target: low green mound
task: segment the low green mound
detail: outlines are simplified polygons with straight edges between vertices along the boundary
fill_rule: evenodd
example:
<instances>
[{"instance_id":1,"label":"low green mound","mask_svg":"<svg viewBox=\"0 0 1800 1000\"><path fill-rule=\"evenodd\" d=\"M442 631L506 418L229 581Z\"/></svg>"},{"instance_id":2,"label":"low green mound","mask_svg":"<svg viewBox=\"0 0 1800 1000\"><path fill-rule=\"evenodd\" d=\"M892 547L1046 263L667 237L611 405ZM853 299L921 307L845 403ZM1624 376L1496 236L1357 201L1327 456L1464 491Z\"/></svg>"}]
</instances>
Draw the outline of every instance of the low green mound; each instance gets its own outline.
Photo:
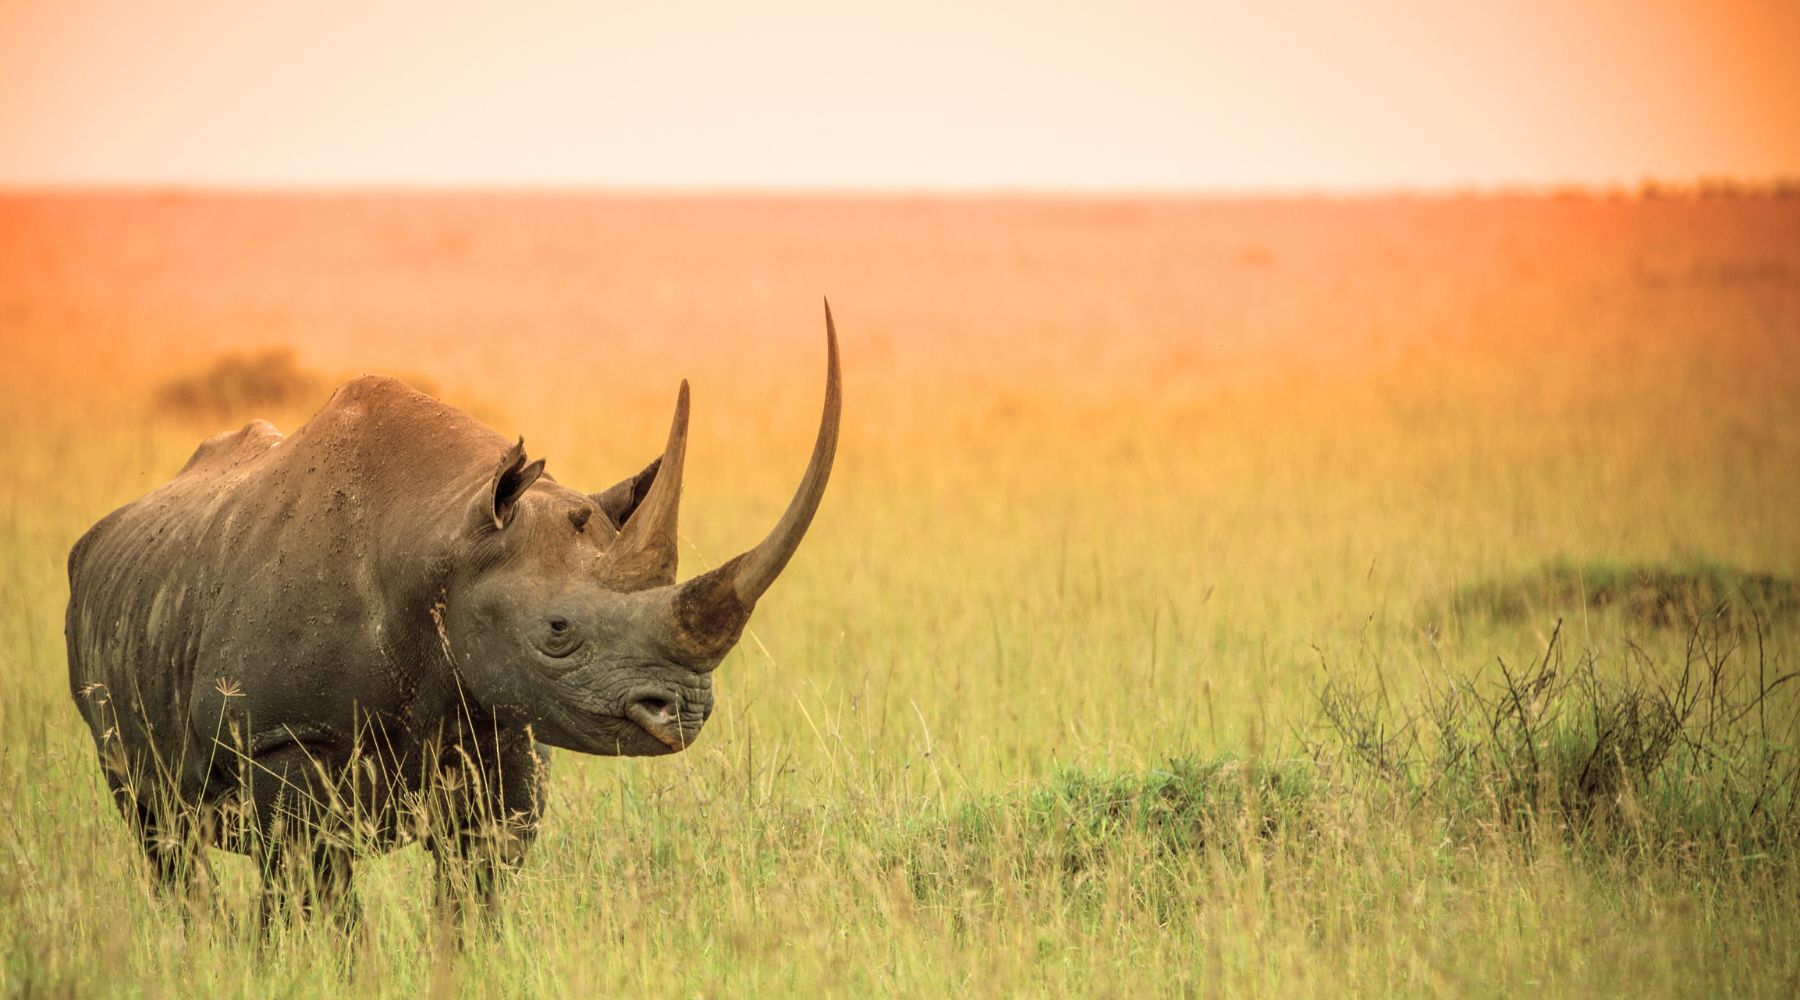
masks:
<instances>
[{"instance_id":1,"label":"low green mound","mask_svg":"<svg viewBox=\"0 0 1800 1000\"><path fill-rule=\"evenodd\" d=\"M1181 757L1144 772L1096 773L1068 770L1018 799L965 809L959 823L966 837L1002 824L1013 824L1034 840L1059 846L1068 870L1081 870L1121 835L1140 838L1155 850L1165 852L1236 848L1248 839L1271 835L1289 825L1311 793L1311 772L1305 765L1247 761L1231 757L1204 759Z\"/></svg>"},{"instance_id":2,"label":"low green mound","mask_svg":"<svg viewBox=\"0 0 1800 1000\"><path fill-rule=\"evenodd\" d=\"M1582 612L1613 609L1648 626L1673 626L1697 617L1719 614L1761 616L1769 620L1794 617L1800 610L1800 591L1792 578L1766 573L1747 572L1712 562L1668 565L1557 560L1539 570L1516 577L1486 581L1456 589L1447 602L1457 616L1486 615L1507 623L1534 617L1571 617Z\"/></svg>"},{"instance_id":3,"label":"low green mound","mask_svg":"<svg viewBox=\"0 0 1800 1000\"><path fill-rule=\"evenodd\" d=\"M1314 767L1307 761L1266 762L1227 758L1178 757L1144 771L1086 771L1067 768L1043 783L1004 794L976 797L944 814L929 814L912 825L892 831L885 849L889 862L907 873L914 895L928 903L947 902L972 885L1001 885L1018 878L1059 878L1068 890L1102 897L1107 872L1132 871L1142 893L1166 902L1175 899L1171 883L1186 860L1216 855L1237 861L1259 845L1268 845L1306 829L1315 800Z\"/></svg>"}]
</instances>

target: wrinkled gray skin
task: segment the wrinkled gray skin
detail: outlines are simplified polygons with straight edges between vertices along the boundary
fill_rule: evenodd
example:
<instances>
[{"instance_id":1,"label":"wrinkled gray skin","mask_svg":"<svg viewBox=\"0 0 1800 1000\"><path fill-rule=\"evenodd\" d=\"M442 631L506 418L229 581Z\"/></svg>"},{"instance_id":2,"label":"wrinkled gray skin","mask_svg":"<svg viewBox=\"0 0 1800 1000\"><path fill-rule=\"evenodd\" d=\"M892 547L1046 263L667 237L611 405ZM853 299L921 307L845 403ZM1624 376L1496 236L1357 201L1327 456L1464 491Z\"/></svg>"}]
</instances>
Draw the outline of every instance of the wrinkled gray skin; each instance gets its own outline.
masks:
<instances>
[{"instance_id":1,"label":"wrinkled gray skin","mask_svg":"<svg viewBox=\"0 0 1800 1000\"><path fill-rule=\"evenodd\" d=\"M496 873L520 861L539 817L546 745L596 754L651 755L680 751L693 741L713 708L712 671L741 633L755 602L792 555L820 500L835 450L840 402L836 341L827 309L828 375L825 414L807 475L783 519L760 546L701 576L676 585L676 519L688 410L684 382L665 454L639 474L592 495L556 483L515 444L477 421L390 378L364 377L342 386L310 421L286 439L264 421L206 441L171 482L100 520L71 550L67 633L71 690L94 735L108 783L163 882L184 883L202 844L213 843L262 859L265 921L299 888L304 906L346 900L352 856L422 837L438 859L440 900L454 906L468 888L491 902Z\"/></svg>"}]
</instances>

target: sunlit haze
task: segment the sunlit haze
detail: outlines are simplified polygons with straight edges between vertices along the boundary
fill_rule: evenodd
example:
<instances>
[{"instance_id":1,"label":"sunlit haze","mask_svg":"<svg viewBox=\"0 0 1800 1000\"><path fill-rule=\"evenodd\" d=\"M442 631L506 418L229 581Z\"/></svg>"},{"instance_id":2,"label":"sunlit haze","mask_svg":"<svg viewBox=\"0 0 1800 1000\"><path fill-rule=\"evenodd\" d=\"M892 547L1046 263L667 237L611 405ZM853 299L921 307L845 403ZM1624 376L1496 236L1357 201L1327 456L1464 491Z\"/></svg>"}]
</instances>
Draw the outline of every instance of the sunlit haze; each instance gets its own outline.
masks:
<instances>
[{"instance_id":1,"label":"sunlit haze","mask_svg":"<svg viewBox=\"0 0 1800 1000\"><path fill-rule=\"evenodd\" d=\"M1723 175L1758 178L1800 174L1800 3L1770 2L1238 3L837 3L283 4L0 1L0 185L531 186L1105 190L1332 190L1617 183Z\"/></svg>"}]
</instances>

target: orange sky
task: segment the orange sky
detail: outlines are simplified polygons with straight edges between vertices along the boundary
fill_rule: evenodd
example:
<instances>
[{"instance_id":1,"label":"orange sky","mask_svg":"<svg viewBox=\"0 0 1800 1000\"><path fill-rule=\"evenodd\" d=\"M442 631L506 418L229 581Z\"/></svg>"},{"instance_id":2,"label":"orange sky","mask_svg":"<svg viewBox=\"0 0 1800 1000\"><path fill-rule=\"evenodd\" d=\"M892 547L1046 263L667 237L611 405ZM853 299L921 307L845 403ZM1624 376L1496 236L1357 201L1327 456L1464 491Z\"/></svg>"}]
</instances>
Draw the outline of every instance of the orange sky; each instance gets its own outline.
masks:
<instances>
[{"instance_id":1,"label":"orange sky","mask_svg":"<svg viewBox=\"0 0 1800 1000\"><path fill-rule=\"evenodd\" d=\"M465 185L1253 190L1394 188L1800 175L1800 4L1797 0L1213 3L1191 2L834 2L263 3L119 0L0 0L0 184Z\"/></svg>"}]
</instances>

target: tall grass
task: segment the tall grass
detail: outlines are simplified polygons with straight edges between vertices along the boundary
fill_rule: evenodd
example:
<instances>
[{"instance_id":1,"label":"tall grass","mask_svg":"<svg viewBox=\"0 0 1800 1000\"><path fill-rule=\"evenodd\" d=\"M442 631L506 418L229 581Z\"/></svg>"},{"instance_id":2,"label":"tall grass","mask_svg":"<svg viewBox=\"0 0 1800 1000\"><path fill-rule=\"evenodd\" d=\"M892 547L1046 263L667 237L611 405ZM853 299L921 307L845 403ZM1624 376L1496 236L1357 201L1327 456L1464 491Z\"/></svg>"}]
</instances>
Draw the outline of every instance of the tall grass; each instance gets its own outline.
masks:
<instances>
[{"instance_id":1,"label":"tall grass","mask_svg":"<svg viewBox=\"0 0 1800 1000\"><path fill-rule=\"evenodd\" d=\"M242 994L899 993L1786 993L1800 971L1800 895L1792 845L1795 619L1783 609L1800 563L1800 208L1786 201L1260 203L47 196L0 200L0 332L12 364L0 376L0 919L0 988L11 993ZM170 476L209 427L157 412L154 389L235 351L289 345L306 371L415 370L504 433L522 433L560 481L597 487L641 466L659 446L678 376L693 376L695 405L684 514L684 573L705 569L768 529L804 463L818 393L818 293L829 291L845 343L846 423L837 472L812 534L719 674L719 708L695 749L663 760L553 759L543 832L494 925L455 948L432 915L430 860L412 848L359 865L360 929L295 921L261 941L251 863L212 853L213 886L176 900L153 893L67 693L60 632L67 546L100 515ZM318 399L255 413L291 430Z\"/></svg>"}]
</instances>

